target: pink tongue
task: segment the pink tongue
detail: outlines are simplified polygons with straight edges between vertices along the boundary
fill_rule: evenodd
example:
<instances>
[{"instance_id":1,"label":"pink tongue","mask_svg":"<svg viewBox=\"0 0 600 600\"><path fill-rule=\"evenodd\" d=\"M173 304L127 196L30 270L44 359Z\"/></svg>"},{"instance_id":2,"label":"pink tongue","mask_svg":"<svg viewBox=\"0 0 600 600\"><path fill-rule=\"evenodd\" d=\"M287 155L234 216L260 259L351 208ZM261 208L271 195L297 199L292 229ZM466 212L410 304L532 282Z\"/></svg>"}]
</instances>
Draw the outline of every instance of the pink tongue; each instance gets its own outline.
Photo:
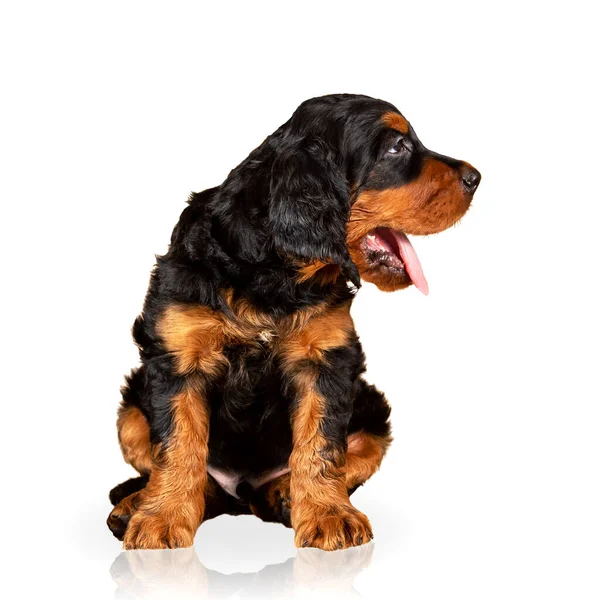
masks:
<instances>
[{"instance_id":1,"label":"pink tongue","mask_svg":"<svg viewBox=\"0 0 600 600\"><path fill-rule=\"evenodd\" d=\"M428 295L429 291L429 287L424 275L420 261L411 243L405 234L399 231L390 230L394 236L398 246L401 257L405 265L406 270L413 283L422 294Z\"/></svg>"}]
</instances>

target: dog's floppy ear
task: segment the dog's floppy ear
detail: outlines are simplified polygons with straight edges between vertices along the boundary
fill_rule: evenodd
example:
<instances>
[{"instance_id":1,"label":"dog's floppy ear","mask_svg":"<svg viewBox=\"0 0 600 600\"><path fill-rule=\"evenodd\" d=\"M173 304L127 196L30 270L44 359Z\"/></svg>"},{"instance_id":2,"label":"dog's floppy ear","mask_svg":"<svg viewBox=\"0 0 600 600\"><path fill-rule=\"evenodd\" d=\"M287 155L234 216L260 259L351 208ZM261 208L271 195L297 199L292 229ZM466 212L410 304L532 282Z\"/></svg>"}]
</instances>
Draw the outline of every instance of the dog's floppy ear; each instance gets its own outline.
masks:
<instances>
[{"instance_id":1,"label":"dog's floppy ear","mask_svg":"<svg viewBox=\"0 0 600 600\"><path fill-rule=\"evenodd\" d=\"M280 150L272 166L268 218L272 244L279 253L292 256L308 262L321 261L339 265L344 275L359 288L360 279L357 267L351 260L346 243L346 225L349 217L350 203L346 179L334 160L333 153L324 142L317 139L304 139Z\"/></svg>"}]
</instances>

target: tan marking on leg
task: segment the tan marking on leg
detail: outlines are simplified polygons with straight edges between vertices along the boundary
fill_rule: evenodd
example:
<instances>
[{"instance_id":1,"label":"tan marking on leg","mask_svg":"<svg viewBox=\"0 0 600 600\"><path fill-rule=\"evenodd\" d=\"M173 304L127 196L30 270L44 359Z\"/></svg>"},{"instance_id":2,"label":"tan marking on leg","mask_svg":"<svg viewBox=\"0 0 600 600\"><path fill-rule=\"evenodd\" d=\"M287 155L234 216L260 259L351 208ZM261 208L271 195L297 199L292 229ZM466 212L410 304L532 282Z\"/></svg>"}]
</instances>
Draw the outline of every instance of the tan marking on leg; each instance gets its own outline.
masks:
<instances>
[{"instance_id":1,"label":"tan marking on leg","mask_svg":"<svg viewBox=\"0 0 600 600\"><path fill-rule=\"evenodd\" d=\"M391 439L359 431L348 436L348 450L346 454L346 487L350 490L365 483L379 468L382 460L391 442ZM291 510L291 493L290 489L291 477L289 472L269 481L260 487L258 496L250 508L255 515L265 521L273 521L282 523L286 526L290 526L289 517Z\"/></svg>"},{"instance_id":2,"label":"tan marking on leg","mask_svg":"<svg viewBox=\"0 0 600 600\"><path fill-rule=\"evenodd\" d=\"M305 328L283 340L280 348L283 368L292 380L297 395L297 406L292 416L293 448L289 462L290 470L291 520L295 533L296 546L310 546L331 550L355 546L369 541L372 535L368 518L353 507L349 500L346 482L346 457L344 452L323 436L321 427L325 414L326 399L321 395L317 386L318 371L315 367L320 363L326 363L325 351L344 346L354 332L348 304L315 317L306 323Z\"/></svg>"},{"instance_id":3,"label":"tan marking on leg","mask_svg":"<svg viewBox=\"0 0 600 600\"><path fill-rule=\"evenodd\" d=\"M138 509L130 520L124 539L124 548L129 549L151 549L185 547L192 545L195 533L203 518L205 506L205 490L207 479L207 467L209 420L203 389L199 382L188 382L185 389L174 397L172 402L173 420L173 430L166 447L158 448L154 454L154 463L148 484L141 492L141 501Z\"/></svg>"},{"instance_id":4,"label":"tan marking on leg","mask_svg":"<svg viewBox=\"0 0 600 600\"><path fill-rule=\"evenodd\" d=\"M302 373L294 377L294 383L297 389L299 404L293 416L293 449L289 462L292 475L292 495L294 502L301 503L307 500L312 504L329 506L344 498L345 487L345 459L343 453L330 451L330 445L319 430L323 419L325 401L316 388L316 375L312 373Z\"/></svg>"},{"instance_id":5,"label":"tan marking on leg","mask_svg":"<svg viewBox=\"0 0 600 600\"><path fill-rule=\"evenodd\" d=\"M118 437L121 450L125 461L136 469L140 474L145 475L149 474L151 470L152 464L150 452L150 442L149 427L146 419L139 408L135 406L120 406L117 422Z\"/></svg>"},{"instance_id":6,"label":"tan marking on leg","mask_svg":"<svg viewBox=\"0 0 600 600\"><path fill-rule=\"evenodd\" d=\"M295 533L295 544L299 547L310 546L329 551L359 545L370 540L372 536L369 520L351 505L346 484L346 467L345 454L335 450L320 432L320 424L323 418L324 400L316 390L316 376L312 374L295 376L294 382L298 388L299 406L293 417L293 449L290 459L291 477L290 484L291 506L291 520Z\"/></svg>"}]
</instances>

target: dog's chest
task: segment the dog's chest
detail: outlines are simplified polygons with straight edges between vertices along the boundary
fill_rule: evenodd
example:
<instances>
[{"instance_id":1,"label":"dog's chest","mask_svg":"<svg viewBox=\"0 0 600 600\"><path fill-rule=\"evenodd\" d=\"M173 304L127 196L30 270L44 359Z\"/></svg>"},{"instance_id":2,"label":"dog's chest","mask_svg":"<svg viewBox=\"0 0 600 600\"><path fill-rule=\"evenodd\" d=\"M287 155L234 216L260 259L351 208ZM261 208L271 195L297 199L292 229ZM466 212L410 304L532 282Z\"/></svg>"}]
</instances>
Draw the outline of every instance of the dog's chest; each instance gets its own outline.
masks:
<instances>
[{"instance_id":1,"label":"dog's chest","mask_svg":"<svg viewBox=\"0 0 600 600\"><path fill-rule=\"evenodd\" d=\"M164 312L158 322L157 329L164 347L173 356L176 369L179 375L189 376L198 373L213 381L223 376L225 372L231 369L229 354L234 353L241 349L245 358L251 358L258 353L268 355L273 353L282 332L281 324L267 315L256 312L246 307L230 314L215 311L205 306L191 305L171 305Z\"/></svg>"},{"instance_id":2,"label":"dog's chest","mask_svg":"<svg viewBox=\"0 0 600 600\"><path fill-rule=\"evenodd\" d=\"M286 463L291 449L291 426L290 417L291 399L286 389L276 355L268 343L247 345L241 344L228 346L223 350L228 366L210 388L208 396L210 411L209 461L213 466L241 474L258 474Z\"/></svg>"},{"instance_id":3,"label":"dog's chest","mask_svg":"<svg viewBox=\"0 0 600 600\"><path fill-rule=\"evenodd\" d=\"M187 305L172 305L165 310L157 328L165 348L173 357L175 368L179 375L187 377L203 376L211 417L210 431L211 445L222 454L222 450L244 457L257 453L261 442L272 442L274 438L285 438L287 444L289 425L289 402L284 393L279 357L290 331L289 322L279 321L243 305L230 315L201 306Z\"/></svg>"}]
</instances>

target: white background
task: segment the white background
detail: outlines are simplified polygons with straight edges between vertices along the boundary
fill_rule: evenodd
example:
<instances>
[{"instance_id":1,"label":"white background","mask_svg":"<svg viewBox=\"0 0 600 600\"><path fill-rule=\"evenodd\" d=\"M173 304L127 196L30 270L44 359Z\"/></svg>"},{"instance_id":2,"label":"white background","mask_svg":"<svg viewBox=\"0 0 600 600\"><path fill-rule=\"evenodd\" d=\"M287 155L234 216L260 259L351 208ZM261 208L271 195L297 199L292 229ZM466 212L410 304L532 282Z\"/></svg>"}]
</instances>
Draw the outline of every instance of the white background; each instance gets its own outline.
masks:
<instances>
[{"instance_id":1,"label":"white background","mask_svg":"<svg viewBox=\"0 0 600 600\"><path fill-rule=\"evenodd\" d=\"M1 97L0 132L2 283L2 446L3 584L16 597L112 598L133 597L258 598L311 597L418 598L599 598L600 518L598 219L598 33L589 2L369 2L3 2L0 14ZM138 360L128 329L141 307L154 254L163 252L189 192L216 185L307 97L336 92L363 93L392 102L404 113L428 148L471 162L484 175L472 207L460 225L434 237L413 239L432 289L427 299L413 289L388 296L365 284L352 310L368 357L368 378L386 391L393 406L394 444L380 472L354 496L355 504L370 516L377 537L374 544L353 553L296 552L290 531L249 517L223 517L200 528L193 551L124 554L105 526L110 488L134 473L120 458L114 421L122 377Z\"/></svg>"}]
</instances>

